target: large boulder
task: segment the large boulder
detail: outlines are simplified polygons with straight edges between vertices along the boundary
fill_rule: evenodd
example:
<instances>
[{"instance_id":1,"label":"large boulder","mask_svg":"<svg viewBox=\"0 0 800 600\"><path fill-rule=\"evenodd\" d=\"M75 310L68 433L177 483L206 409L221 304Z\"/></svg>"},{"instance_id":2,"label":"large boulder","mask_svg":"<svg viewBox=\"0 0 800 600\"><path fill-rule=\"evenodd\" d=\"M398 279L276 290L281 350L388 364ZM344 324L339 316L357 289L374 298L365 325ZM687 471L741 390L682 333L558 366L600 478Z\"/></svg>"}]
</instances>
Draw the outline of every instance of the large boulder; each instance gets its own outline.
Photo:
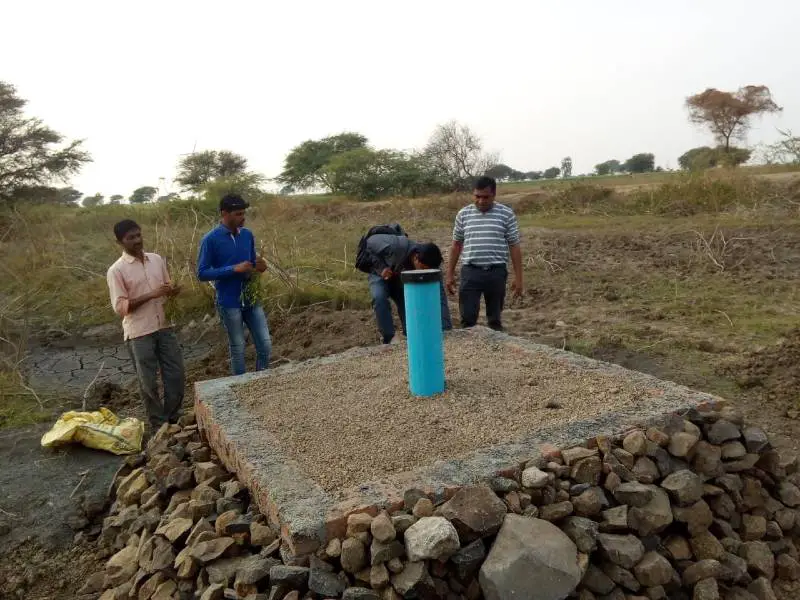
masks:
<instances>
[{"instance_id":1,"label":"large boulder","mask_svg":"<svg viewBox=\"0 0 800 600\"><path fill-rule=\"evenodd\" d=\"M535 598L539 600L563 600L580 584L582 575L578 560L578 552L574 543L558 527L544 520L508 514L505 519L486 560L481 568L479 577L480 585L486 600L501 600L511 598Z\"/></svg>"}]
</instances>

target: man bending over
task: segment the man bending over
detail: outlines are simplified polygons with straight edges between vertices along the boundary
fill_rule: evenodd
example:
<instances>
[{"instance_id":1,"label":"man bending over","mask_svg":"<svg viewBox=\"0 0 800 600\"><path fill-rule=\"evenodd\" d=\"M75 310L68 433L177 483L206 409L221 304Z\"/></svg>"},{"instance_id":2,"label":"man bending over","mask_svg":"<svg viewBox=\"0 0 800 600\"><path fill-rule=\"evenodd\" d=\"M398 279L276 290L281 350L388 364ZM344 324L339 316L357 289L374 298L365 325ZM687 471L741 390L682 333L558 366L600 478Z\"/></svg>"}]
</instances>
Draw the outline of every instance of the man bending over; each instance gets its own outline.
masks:
<instances>
[{"instance_id":1,"label":"man bending over","mask_svg":"<svg viewBox=\"0 0 800 600\"><path fill-rule=\"evenodd\" d=\"M403 286L399 273L406 270L440 269L442 261L442 255L438 246L432 243L418 243L410 240L404 235L376 234L369 237L366 242L366 249L372 263L372 268L368 277L370 290L377 323L384 344L392 343L395 333L395 329L390 300L396 304L404 335L406 331L405 308ZM452 323L443 284L441 290L442 330L452 329Z\"/></svg>"}]
</instances>

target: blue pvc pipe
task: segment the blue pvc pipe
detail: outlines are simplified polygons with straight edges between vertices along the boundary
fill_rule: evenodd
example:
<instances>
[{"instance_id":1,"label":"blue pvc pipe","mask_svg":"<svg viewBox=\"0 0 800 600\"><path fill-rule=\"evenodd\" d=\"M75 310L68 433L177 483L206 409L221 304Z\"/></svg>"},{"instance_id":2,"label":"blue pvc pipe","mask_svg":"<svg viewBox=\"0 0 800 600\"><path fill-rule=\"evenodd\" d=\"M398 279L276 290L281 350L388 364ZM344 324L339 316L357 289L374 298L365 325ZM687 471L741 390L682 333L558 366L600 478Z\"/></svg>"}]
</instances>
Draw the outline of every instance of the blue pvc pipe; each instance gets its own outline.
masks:
<instances>
[{"instance_id":1,"label":"blue pvc pipe","mask_svg":"<svg viewBox=\"0 0 800 600\"><path fill-rule=\"evenodd\" d=\"M430 396L445 392L445 381L441 297L441 272L437 270L418 270L402 272L406 317L409 382L411 394L417 396Z\"/></svg>"}]
</instances>

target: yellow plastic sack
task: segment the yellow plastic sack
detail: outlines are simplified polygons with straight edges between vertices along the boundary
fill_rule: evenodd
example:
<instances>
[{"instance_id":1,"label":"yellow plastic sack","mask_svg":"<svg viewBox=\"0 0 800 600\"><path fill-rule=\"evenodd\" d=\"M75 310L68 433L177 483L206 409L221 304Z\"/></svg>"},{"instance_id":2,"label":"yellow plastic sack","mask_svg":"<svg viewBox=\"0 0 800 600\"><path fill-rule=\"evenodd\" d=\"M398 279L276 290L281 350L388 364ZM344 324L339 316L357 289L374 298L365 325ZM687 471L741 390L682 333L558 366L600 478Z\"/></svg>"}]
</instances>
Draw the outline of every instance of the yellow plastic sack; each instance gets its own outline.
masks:
<instances>
[{"instance_id":1,"label":"yellow plastic sack","mask_svg":"<svg viewBox=\"0 0 800 600\"><path fill-rule=\"evenodd\" d=\"M141 451L144 425L140 420L133 418L120 419L112 412L104 407L91 412L70 411L63 414L49 431L42 436L41 443L42 447L51 447L72 442L81 444L87 447L106 451L119 455L137 453Z\"/></svg>"}]
</instances>

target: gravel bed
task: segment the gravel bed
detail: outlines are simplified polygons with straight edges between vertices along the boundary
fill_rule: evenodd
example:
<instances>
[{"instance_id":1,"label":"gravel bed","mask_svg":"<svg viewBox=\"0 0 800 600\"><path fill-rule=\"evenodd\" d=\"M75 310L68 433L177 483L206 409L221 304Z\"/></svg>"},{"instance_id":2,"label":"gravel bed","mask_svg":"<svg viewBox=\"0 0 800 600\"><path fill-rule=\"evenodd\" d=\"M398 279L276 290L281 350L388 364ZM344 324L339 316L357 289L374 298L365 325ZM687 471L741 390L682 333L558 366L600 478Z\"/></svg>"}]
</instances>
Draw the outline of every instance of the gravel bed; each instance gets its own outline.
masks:
<instances>
[{"instance_id":1,"label":"gravel bed","mask_svg":"<svg viewBox=\"0 0 800 600\"><path fill-rule=\"evenodd\" d=\"M447 392L434 398L413 398L408 391L406 346L388 346L385 352L366 358L348 358L336 362L267 377L234 387L235 393L277 441L281 450L298 461L308 475L329 492L432 463L440 459L451 459L494 444L513 441L539 428L584 419L646 402L644 391L621 377L581 369L539 353L483 339L447 338L445 344Z\"/></svg>"}]
</instances>

